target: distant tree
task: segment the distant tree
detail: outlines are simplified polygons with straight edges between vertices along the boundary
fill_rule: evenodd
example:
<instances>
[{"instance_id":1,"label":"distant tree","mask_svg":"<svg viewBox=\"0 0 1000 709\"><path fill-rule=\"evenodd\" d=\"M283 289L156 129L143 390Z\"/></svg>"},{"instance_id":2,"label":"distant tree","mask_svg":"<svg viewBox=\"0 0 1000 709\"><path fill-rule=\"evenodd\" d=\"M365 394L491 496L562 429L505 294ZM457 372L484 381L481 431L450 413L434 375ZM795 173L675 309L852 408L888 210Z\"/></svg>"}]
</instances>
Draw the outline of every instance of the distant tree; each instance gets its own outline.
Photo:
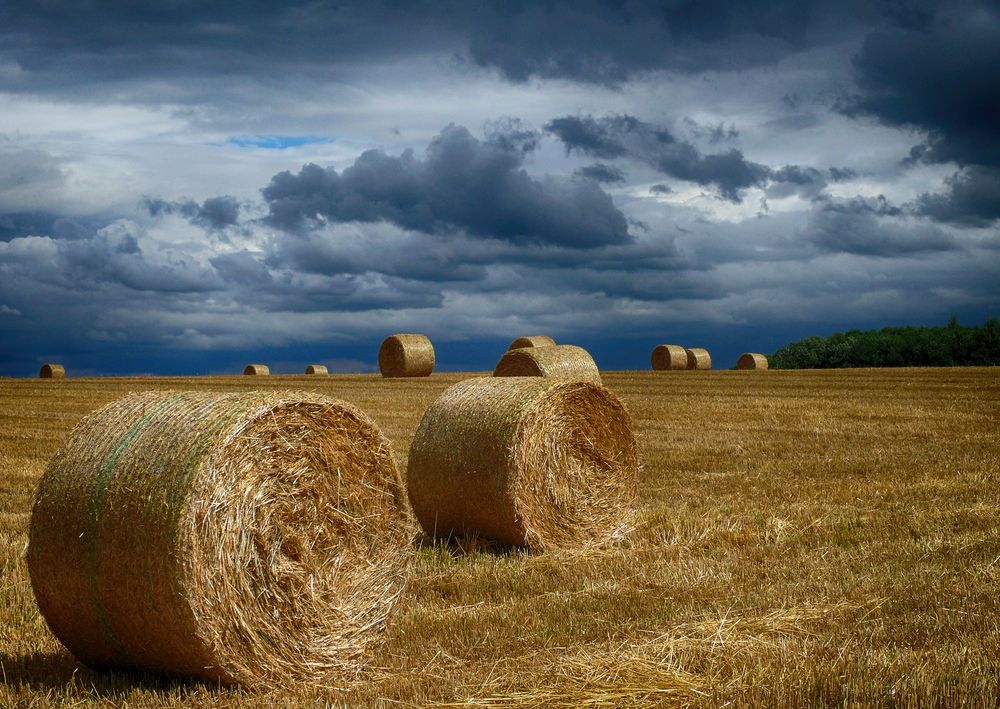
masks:
<instances>
[{"instance_id":1,"label":"distant tree","mask_svg":"<svg viewBox=\"0 0 1000 709\"><path fill-rule=\"evenodd\" d=\"M772 369L919 366L1000 366L1000 319L990 318L980 327L967 327L960 324L956 315L952 314L945 327L899 327L868 331L852 330L845 333L836 333L826 338L811 336L782 347L769 358Z\"/></svg>"}]
</instances>

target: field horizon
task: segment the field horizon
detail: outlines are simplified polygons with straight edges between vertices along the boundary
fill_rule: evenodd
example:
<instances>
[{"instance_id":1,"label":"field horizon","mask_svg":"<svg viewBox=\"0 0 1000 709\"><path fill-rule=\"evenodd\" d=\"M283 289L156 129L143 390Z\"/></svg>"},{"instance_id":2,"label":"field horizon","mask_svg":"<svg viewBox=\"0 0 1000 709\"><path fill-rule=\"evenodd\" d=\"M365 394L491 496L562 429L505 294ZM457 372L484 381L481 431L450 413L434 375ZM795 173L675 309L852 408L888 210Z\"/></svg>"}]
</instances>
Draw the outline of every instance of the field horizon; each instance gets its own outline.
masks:
<instances>
[{"instance_id":1,"label":"field horizon","mask_svg":"<svg viewBox=\"0 0 1000 709\"><path fill-rule=\"evenodd\" d=\"M635 421L642 465L636 530L622 544L607 549L532 555L495 549L481 543L445 544L418 539L412 578L386 635L357 682L340 693L320 694L303 687L268 695L131 672L93 670L78 664L49 631L35 604L24 559L31 502L37 480L70 430L86 413L131 391L192 389L226 391L267 388L316 391L354 403L369 414L391 441L402 474L410 443L426 406L450 384L481 373L445 373L417 379L387 379L369 374L174 377L0 378L0 705L257 706L572 706L755 705L990 706L1000 702L1000 617L996 590L1000 577L1000 367L933 368L676 372L605 371L603 383L623 400Z\"/></svg>"}]
</instances>

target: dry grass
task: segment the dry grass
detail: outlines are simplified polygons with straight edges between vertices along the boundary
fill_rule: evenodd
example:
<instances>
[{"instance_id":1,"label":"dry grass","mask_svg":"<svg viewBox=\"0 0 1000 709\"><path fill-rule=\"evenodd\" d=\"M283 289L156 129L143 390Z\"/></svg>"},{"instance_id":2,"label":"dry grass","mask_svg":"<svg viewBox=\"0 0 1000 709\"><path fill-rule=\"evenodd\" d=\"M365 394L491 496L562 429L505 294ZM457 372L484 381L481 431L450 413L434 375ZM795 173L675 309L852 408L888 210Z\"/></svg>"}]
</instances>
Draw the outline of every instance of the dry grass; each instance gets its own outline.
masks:
<instances>
[{"instance_id":1,"label":"dry grass","mask_svg":"<svg viewBox=\"0 0 1000 709\"><path fill-rule=\"evenodd\" d=\"M232 391L256 387L311 389L353 402L370 414L394 444L398 464L403 464L420 417L434 397L465 374L392 381L370 376L102 380L70 379L55 387L39 380L0 380L0 705L289 706L330 701L359 706L580 706L745 705L992 706L1000 702L1000 620L996 590L1000 581L1000 369L982 369L695 372L667 380L654 372L604 374L605 384L628 404L639 434L642 463L637 530L619 548L582 553L502 554L483 545L425 546L418 552L411 582L372 671L347 696L299 692L264 696L140 675L94 672L76 664L45 627L31 594L24 558L31 493L49 458L73 424L94 407L131 390L195 388Z\"/></svg>"}]
</instances>

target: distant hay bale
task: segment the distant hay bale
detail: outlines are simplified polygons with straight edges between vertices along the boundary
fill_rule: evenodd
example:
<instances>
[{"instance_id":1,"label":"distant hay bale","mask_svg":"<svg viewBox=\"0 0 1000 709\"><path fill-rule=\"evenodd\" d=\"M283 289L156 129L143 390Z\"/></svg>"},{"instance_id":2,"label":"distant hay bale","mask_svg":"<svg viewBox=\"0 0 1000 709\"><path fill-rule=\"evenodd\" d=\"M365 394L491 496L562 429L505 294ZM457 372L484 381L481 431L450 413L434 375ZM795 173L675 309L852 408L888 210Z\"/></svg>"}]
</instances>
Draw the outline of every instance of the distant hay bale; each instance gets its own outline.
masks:
<instances>
[{"instance_id":1,"label":"distant hay bale","mask_svg":"<svg viewBox=\"0 0 1000 709\"><path fill-rule=\"evenodd\" d=\"M269 375L269 366L262 364L249 364L244 368L243 374L249 376L265 376Z\"/></svg>"},{"instance_id":2,"label":"distant hay bale","mask_svg":"<svg viewBox=\"0 0 1000 709\"><path fill-rule=\"evenodd\" d=\"M31 514L27 563L38 606L52 631L79 660L91 666L134 668L266 689L291 686L334 687L355 678L404 586L411 554L412 529L390 443L362 411L344 402L308 393L257 392L224 394L204 392L131 394L91 414L72 432L41 478Z\"/></svg>"},{"instance_id":3,"label":"distant hay bale","mask_svg":"<svg viewBox=\"0 0 1000 709\"><path fill-rule=\"evenodd\" d=\"M676 345L664 344L660 344L653 349L651 357L651 365L653 370L684 370L688 368L688 363L687 352L683 347Z\"/></svg>"},{"instance_id":4,"label":"distant hay bale","mask_svg":"<svg viewBox=\"0 0 1000 709\"><path fill-rule=\"evenodd\" d=\"M508 350L533 347L552 346L556 344L552 337L541 335L536 336L525 336L515 339L509 346Z\"/></svg>"},{"instance_id":5,"label":"distant hay bale","mask_svg":"<svg viewBox=\"0 0 1000 709\"><path fill-rule=\"evenodd\" d=\"M707 350L700 348L685 349L687 362L686 368L690 370L711 370L711 356Z\"/></svg>"},{"instance_id":6,"label":"distant hay bale","mask_svg":"<svg viewBox=\"0 0 1000 709\"><path fill-rule=\"evenodd\" d=\"M547 377L578 381L585 381L597 384L602 383L599 371L591 355L583 348L572 345L554 345L510 350L505 353L495 368L494 377Z\"/></svg>"},{"instance_id":7,"label":"distant hay bale","mask_svg":"<svg viewBox=\"0 0 1000 709\"><path fill-rule=\"evenodd\" d=\"M410 449L406 486L413 509L426 534L443 538L475 533L509 546L523 546L535 550L596 545L620 539L630 528L638 481L637 446L630 415L620 401L606 388L587 382L568 382L542 378L486 378L467 379L447 389L425 412Z\"/></svg>"},{"instance_id":8,"label":"distant hay bale","mask_svg":"<svg viewBox=\"0 0 1000 709\"><path fill-rule=\"evenodd\" d=\"M39 375L40 378L49 378L58 379L65 378L65 370L63 365L52 363L47 363L42 365Z\"/></svg>"},{"instance_id":9,"label":"distant hay bale","mask_svg":"<svg viewBox=\"0 0 1000 709\"><path fill-rule=\"evenodd\" d=\"M419 377L428 376L432 373L435 362L435 354L433 346L429 338L421 334L396 334L385 339L382 343L379 351L378 358L380 371L383 377Z\"/></svg>"},{"instance_id":10,"label":"distant hay bale","mask_svg":"<svg viewBox=\"0 0 1000 709\"><path fill-rule=\"evenodd\" d=\"M768 370L768 361L766 355L755 353L744 353L739 357L737 364L737 369L746 370Z\"/></svg>"},{"instance_id":11,"label":"distant hay bale","mask_svg":"<svg viewBox=\"0 0 1000 709\"><path fill-rule=\"evenodd\" d=\"M326 366L318 364L309 364L305 370L305 374L310 375L328 375L328 370Z\"/></svg>"}]
</instances>

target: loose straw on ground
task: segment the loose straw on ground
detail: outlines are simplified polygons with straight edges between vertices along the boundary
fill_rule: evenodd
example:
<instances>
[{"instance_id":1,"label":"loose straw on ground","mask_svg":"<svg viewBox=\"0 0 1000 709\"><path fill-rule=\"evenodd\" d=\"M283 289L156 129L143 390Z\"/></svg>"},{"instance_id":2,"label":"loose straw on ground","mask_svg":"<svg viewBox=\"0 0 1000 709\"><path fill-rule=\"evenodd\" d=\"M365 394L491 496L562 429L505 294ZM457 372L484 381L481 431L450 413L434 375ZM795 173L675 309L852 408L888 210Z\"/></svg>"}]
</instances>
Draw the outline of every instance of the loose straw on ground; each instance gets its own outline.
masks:
<instances>
[{"instance_id":1,"label":"loose straw on ground","mask_svg":"<svg viewBox=\"0 0 1000 709\"><path fill-rule=\"evenodd\" d=\"M270 374L268 366L263 364L249 364L244 368L243 374L249 376L266 376Z\"/></svg>"},{"instance_id":2,"label":"loose straw on ground","mask_svg":"<svg viewBox=\"0 0 1000 709\"><path fill-rule=\"evenodd\" d=\"M592 357L585 349L571 344L516 349L507 351L497 365L494 372L494 377L547 377L578 381L586 381L598 384L602 383L599 371Z\"/></svg>"},{"instance_id":3,"label":"loose straw on ground","mask_svg":"<svg viewBox=\"0 0 1000 709\"><path fill-rule=\"evenodd\" d=\"M686 370L688 361L686 351L682 346L667 344L659 344L653 350L651 356L651 365L653 370Z\"/></svg>"},{"instance_id":4,"label":"loose straw on ground","mask_svg":"<svg viewBox=\"0 0 1000 709\"><path fill-rule=\"evenodd\" d=\"M385 377L418 377L429 376L433 371L435 360L435 354L433 346L429 338L421 334L396 334L385 339L381 345L378 356L380 372Z\"/></svg>"},{"instance_id":5,"label":"loose straw on ground","mask_svg":"<svg viewBox=\"0 0 1000 709\"><path fill-rule=\"evenodd\" d=\"M39 378L49 378L58 379L65 378L65 370L62 364L47 363L42 365L39 374Z\"/></svg>"},{"instance_id":6,"label":"loose straw on ground","mask_svg":"<svg viewBox=\"0 0 1000 709\"><path fill-rule=\"evenodd\" d=\"M426 534L443 537L477 534L507 546L524 546L534 550L581 547L618 541L630 529L637 488L637 446L629 413L610 391L593 383L560 381L546 378L487 378L464 380L445 391L426 411L410 448L407 478L409 500Z\"/></svg>"},{"instance_id":7,"label":"loose straw on ground","mask_svg":"<svg viewBox=\"0 0 1000 709\"><path fill-rule=\"evenodd\" d=\"M40 481L31 516L27 563L38 605L50 628L75 656L90 666L136 668L266 689L277 687L338 687L355 678L371 644L376 641L407 579L412 533L390 443L363 412L344 402L308 393L253 392L237 394L156 392L129 395L88 416L71 434Z\"/></svg>"},{"instance_id":8,"label":"loose straw on ground","mask_svg":"<svg viewBox=\"0 0 1000 709\"><path fill-rule=\"evenodd\" d=\"M309 364L305 370L305 374L310 375L328 375L328 370L326 366L319 364Z\"/></svg>"},{"instance_id":9,"label":"loose straw on ground","mask_svg":"<svg viewBox=\"0 0 1000 709\"><path fill-rule=\"evenodd\" d=\"M700 348L692 348L686 350L687 364L687 369L692 370L711 370L711 356L707 350Z\"/></svg>"},{"instance_id":10,"label":"loose straw on ground","mask_svg":"<svg viewBox=\"0 0 1000 709\"><path fill-rule=\"evenodd\" d=\"M737 364L737 369L746 370L768 370L768 361L765 355L757 353L744 353L739 357Z\"/></svg>"},{"instance_id":11,"label":"loose straw on ground","mask_svg":"<svg viewBox=\"0 0 1000 709\"><path fill-rule=\"evenodd\" d=\"M536 336L528 336L520 337L511 342L508 349L511 350L515 349L533 347L552 346L556 344L552 337L541 335Z\"/></svg>"}]
</instances>

